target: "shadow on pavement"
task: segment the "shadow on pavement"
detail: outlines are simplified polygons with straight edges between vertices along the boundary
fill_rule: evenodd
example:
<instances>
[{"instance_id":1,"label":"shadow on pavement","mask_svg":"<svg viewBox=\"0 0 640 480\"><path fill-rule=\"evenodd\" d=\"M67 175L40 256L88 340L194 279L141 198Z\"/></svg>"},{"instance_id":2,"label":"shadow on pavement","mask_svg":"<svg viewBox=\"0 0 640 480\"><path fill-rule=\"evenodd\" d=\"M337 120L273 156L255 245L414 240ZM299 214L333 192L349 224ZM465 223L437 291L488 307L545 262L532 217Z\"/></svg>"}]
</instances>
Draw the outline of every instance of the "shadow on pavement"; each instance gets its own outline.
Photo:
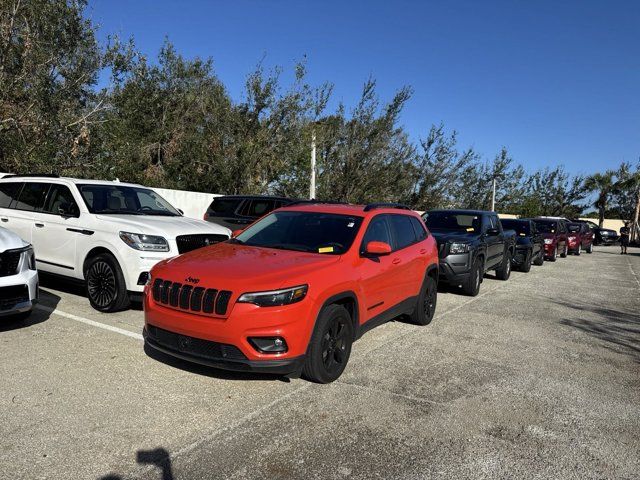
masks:
<instances>
[{"instance_id":1,"label":"shadow on pavement","mask_svg":"<svg viewBox=\"0 0 640 480\"><path fill-rule=\"evenodd\" d=\"M145 344L144 349L145 353L151 358L172 367L185 371L199 375L226 380L237 380L241 381L256 380L266 381L264 380L279 381L289 383L290 379L286 377L278 375L246 372L238 372L218 369L211 367L187 361L165 354L150 347Z\"/></svg>"},{"instance_id":2,"label":"shadow on pavement","mask_svg":"<svg viewBox=\"0 0 640 480\"><path fill-rule=\"evenodd\" d=\"M50 312L34 308L29 316L25 319L14 319L10 317L0 317L0 333L13 330L28 328L38 324L44 322L50 318L51 314ZM60 301L60 297L52 293L40 290L40 301L44 303L47 307L55 308Z\"/></svg>"},{"instance_id":3,"label":"shadow on pavement","mask_svg":"<svg viewBox=\"0 0 640 480\"><path fill-rule=\"evenodd\" d=\"M615 351L626 353L634 358L636 362L640 363L640 314L584 303L573 303L558 301L558 304L575 310L578 315L574 318L565 318L560 321L561 324L575 328L608 343L610 347L616 346ZM596 314L597 318L589 319L584 318L584 313Z\"/></svg>"},{"instance_id":4,"label":"shadow on pavement","mask_svg":"<svg viewBox=\"0 0 640 480\"><path fill-rule=\"evenodd\" d=\"M163 448L158 448L151 450L138 450L136 457L137 463L141 465L151 465L157 467L157 468L161 474L160 478L163 480L174 480L169 452ZM98 479L99 480L124 480L124 477L116 474L109 474Z\"/></svg>"}]
</instances>

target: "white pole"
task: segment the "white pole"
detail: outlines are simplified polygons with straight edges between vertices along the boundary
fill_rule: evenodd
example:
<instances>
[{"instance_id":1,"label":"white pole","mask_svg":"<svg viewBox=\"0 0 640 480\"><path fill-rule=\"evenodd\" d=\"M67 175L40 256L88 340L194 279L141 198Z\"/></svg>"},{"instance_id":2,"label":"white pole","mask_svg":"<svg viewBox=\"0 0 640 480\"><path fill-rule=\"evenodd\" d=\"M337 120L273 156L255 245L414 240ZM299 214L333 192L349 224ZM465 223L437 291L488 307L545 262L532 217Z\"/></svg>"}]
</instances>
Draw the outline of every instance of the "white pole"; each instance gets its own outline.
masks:
<instances>
[{"instance_id":1,"label":"white pole","mask_svg":"<svg viewBox=\"0 0 640 480\"><path fill-rule=\"evenodd\" d=\"M310 199L316 199L316 139L315 132L312 133L311 154L311 167L310 190Z\"/></svg>"},{"instance_id":2,"label":"white pole","mask_svg":"<svg viewBox=\"0 0 640 480\"><path fill-rule=\"evenodd\" d=\"M492 194L491 211L495 211L495 206L496 186L496 179L494 175L492 183Z\"/></svg>"}]
</instances>

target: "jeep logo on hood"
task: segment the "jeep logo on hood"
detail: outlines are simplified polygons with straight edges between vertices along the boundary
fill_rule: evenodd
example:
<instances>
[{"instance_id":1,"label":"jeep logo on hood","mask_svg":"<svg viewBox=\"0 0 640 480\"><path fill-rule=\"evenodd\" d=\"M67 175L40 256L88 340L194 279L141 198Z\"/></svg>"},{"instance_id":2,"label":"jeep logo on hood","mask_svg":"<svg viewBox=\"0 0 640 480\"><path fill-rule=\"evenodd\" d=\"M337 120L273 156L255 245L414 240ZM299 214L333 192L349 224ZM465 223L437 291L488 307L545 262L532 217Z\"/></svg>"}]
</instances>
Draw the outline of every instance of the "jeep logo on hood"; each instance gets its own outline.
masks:
<instances>
[{"instance_id":1,"label":"jeep logo on hood","mask_svg":"<svg viewBox=\"0 0 640 480\"><path fill-rule=\"evenodd\" d=\"M199 278L195 278L188 276L185 280L185 282L196 284L197 284L201 281L200 280Z\"/></svg>"}]
</instances>

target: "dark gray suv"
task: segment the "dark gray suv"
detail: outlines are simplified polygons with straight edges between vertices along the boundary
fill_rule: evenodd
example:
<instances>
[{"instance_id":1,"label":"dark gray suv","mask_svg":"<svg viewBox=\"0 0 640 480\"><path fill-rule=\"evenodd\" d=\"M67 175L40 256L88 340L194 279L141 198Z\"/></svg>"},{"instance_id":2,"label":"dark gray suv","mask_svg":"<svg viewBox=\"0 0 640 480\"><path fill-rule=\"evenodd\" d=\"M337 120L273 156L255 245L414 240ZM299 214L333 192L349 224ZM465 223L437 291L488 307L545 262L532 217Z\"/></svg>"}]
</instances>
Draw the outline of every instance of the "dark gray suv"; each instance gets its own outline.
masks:
<instances>
[{"instance_id":1,"label":"dark gray suv","mask_svg":"<svg viewBox=\"0 0 640 480\"><path fill-rule=\"evenodd\" d=\"M259 218L278 208L285 206L295 201L295 200L285 197L267 196L234 195L223 196L215 197L204 215L204 220L218 224L228 228L233 231L244 228Z\"/></svg>"}]
</instances>

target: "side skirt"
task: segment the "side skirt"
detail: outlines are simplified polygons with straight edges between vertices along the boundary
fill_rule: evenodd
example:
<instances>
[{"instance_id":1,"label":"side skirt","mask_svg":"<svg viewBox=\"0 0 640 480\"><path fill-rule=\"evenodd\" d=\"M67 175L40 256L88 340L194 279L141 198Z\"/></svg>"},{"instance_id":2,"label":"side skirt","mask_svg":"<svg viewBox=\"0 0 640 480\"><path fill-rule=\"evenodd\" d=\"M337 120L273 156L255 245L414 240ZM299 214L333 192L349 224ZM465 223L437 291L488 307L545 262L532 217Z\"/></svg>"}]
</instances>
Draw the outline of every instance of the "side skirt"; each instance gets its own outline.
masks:
<instances>
[{"instance_id":1,"label":"side skirt","mask_svg":"<svg viewBox=\"0 0 640 480\"><path fill-rule=\"evenodd\" d=\"M406 315L410 314L414 311L417 301L418 296L412 296L395 305L373 317L363 324L359 326L356 336L356 340L360 338L366 333L372 329L402 315Z\"/></svg>"}]
</instances>

